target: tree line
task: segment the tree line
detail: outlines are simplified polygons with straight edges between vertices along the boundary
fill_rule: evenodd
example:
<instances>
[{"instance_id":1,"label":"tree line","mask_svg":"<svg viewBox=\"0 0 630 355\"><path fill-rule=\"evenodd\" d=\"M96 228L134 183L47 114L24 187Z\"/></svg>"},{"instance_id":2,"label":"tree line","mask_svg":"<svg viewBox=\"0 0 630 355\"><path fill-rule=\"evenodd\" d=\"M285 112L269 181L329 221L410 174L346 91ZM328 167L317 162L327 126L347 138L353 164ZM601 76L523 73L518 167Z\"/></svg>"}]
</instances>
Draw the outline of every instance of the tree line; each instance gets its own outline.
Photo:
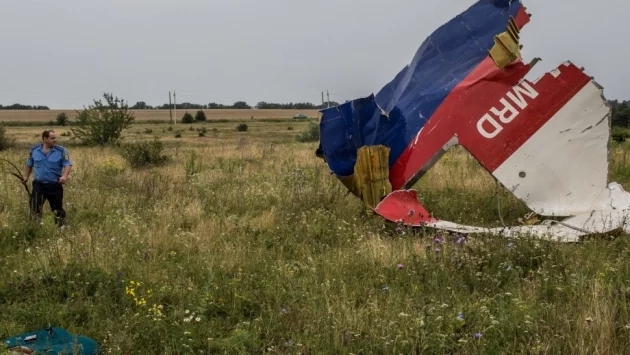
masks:
<instances>
[{"instance_id":1,"label":"tree line","mask_svg":"<svg viewBox=\"0 0 630 355\"><path fill-rule=\"evenodd\" d=\"M252 107L246 101L237 101L231 105L227 105L214 102L202 105L186 102L175 105L164 104L159 106L151 106L141 101L130 107L130 109L138 110L151 109L167 109L174 108L178 110L223 109L296 109L300 110L321 109L330 106L336 106L340 103L334 101L321 105L317 105L308 102L296 103L274 103L262 101ZM609 100L608 102L612 109L612 127L630 128L630 101ZM0 105L0 110L50 110L48 106L38 105L34 106L30 105L23 105L17 103L7 106Z\"/></svg>"},{"instance_id":2,"label":"tree line","mask_svg":"<svg viewBox=\"0 0 630 355\"><path fill-rule=\"evenodd\" d=\"M25 105L17 104L18 103L7 106L0 105L0 110L50 110L50 108L46 106L37 106Z\"/></svg>"},{"instance_id":3,"label":"tree line","mask_svg":"<svg viewBox=\"0 0 630 355\"><path fill-rule=\"evenodd\" d=\"M340 104L334 101L321 105L317 105L308 102L292 103L273 103L262 101L253 106L244 101L237 101L231 105L222 104L214 102L207 104L198 104L187 102L172 104L166 104L155 106L147 105L146 102L140 101L133 105L131 109L141 110L148 109L172 109L170 108L187 110L200 109L253 109L297 109L301 110L320 109L330 106L337 106Z\"/></svg>"}]
</instances>

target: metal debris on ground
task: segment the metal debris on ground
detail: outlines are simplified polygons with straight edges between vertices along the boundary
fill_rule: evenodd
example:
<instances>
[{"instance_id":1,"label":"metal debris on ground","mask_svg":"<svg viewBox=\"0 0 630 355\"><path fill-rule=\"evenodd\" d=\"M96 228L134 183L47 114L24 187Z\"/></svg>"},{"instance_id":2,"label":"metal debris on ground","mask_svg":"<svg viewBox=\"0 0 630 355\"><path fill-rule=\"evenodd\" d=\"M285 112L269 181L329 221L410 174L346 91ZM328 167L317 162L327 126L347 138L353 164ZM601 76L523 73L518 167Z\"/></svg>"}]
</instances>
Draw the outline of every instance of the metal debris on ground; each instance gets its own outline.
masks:
<instances>
[{"instance_id":1,"label":"metal debris on ground","mask_svg":"<svg viewBox=\"0 0 630 355\"><path fill-rule=\"evenodd\" d=\"M356 195L362 198L374 211L390 221L412 226L426 226L463 233L487 233L508 236L527 235L562 241L576 241L585 235L604 233L621 229L630 233L630 195L617 183L608 183L608 160L611 125L611 110L603 96L603 89L580 68L568 61L534 81L524 79L539 59L524 64L521 54L520 33L531 17L519 0L481 0L433 32L422 44L411 62L376 94L354 100L321 111L319 152L335 175ZM456 145L462 145L497 180L526 204L539 217L563 217L560 221L527 222L520 226L493 228L466 226L436 219L420 204L412 187L440 158L446 151ZM381 164L374 163L375 172L366 171L365 159L358 159L366 147L379 147L380 154L370 154L371 158L388 156L388 177L392 192L384 188ZM380 202L373 206L377 191L383 191ZM371 180L376 186L367 188Z\"/></svg>"}]
</instances>

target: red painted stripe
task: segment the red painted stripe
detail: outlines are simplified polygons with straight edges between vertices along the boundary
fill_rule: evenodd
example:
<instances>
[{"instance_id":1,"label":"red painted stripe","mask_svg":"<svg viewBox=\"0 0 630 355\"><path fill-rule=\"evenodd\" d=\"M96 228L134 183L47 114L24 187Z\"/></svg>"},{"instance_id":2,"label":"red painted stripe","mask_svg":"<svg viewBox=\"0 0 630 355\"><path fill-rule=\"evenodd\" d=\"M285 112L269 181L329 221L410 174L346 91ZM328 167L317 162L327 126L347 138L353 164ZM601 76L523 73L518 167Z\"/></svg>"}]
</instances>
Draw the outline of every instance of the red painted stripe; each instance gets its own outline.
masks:
<instances>
[{"instance_id":1,"label":"red painted stripe","mask_svg":"<svg viewBox=\"0 0 630 355\"><path fill-rule=\"evenodd\" d=\"M497 69L490 58L484 62L448 96L419 134L416 141L409 146L390 170L390 178L393 189L399 189L427 164L434 155L454 136L458 137L460 144L467 148L474 157L491 173L519 148L592 79L574 65L561 66L557 77L547 73L535 83L527 82L539 95L535 98L523 97L529 106L522 110L506 96L529 70L529 66L517 63L502 71ZM477 129L477 122L494 107L500 111L505 107L499 101L505 97L519 113L510 123L500 123L502 130L496 137L489 139L482 136ZM492 131L490 125L486 123L487 130ZM500 122L492 112L491 117Z\"/></svg>"},{"instance_id":2,"label":"red painted stripe","mask_svg":"<svg viewBox=\"0 0 630 355\"><path fill-rule=\"evenodd\" d=\"M520 112L510 123L502 124L503 130L493 139L484 138L477 130L476 123L467 129L458 132L460 143L468 149L471 153L485 168L491 172L495 170L517 150L579 92L583 88L590 82L591 78L584 74L580 69L573 65L559 67L560 74L557 78L550 74L545 74L536 84L530 83L531 87L539 94L535 99L525 98L529 104L524 110L520 110L517 106L513 104ZM495 99L494 107L501 108L504 106ZM499 98L505 98L505 91Z\"/></svg>"},{"instance_id":3,"label":"red painted stripe","mask_svg":"<svg viewBox=\"0 0 630 355\"><path fill-rule=\"evenodd\" d=\"M497 68L491 58L487 58L465 79L459 84L443 102L420 132L415 140L410 144L390 170L390 179L393 189L399 189L427 164L432 157L453 137L466 130L474 128L476 132L476 123L494 104L499 102L500 98L529 71L530 67L519 62L502 71Z\"/></svg>"},{"instance_id":4,"label":"red painted stripe","mask_svg":"<svg viewBox=\"0 0 630 355\"><path fill-rule=\"evenodd\" d=\"M394 189L399 189L417 173L456 133L455 129L459 126L467 127L466 122L471 119L468 113L463 118L461 109L470 110L463 102L471 99L483 101L490 94L479 90L484 81L491 81L496 82L495 88L490 88L496 91L509 90L508 86L513 86L529 71L529 67L519 62L501 71L495 66L489 56L463 80L457 85L432 116L429 121L418 134L416 140L410 144L390 170L390 180ZM515 19L517 26L521 30L530 20L525 8L521 7ZM485 90L491 89L485 86Z\"/></svg>"}]
</instances>

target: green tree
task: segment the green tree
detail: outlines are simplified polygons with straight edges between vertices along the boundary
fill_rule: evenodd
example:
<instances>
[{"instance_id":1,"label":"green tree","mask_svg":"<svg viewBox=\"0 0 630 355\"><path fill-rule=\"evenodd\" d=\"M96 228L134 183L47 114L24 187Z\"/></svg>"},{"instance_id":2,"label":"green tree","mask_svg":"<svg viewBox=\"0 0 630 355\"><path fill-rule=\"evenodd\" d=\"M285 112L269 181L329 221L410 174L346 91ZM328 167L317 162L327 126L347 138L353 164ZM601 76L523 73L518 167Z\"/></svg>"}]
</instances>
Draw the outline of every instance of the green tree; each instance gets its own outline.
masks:
<instances>
[{"instance_id":1,"label":"green tree","mask_svg":"<svg viewBox=\"0 0 630 355\"><path fill-rule=\"evenodd\" d=\"M69 120L69 119L68 115L64 112L60 113L56 116L56 124L60 126L65 126L68 124Z\"/></svg>"},{"instance_id":2,"label":"green tree","mask_svg":"<svg viewBox=\"0 0 630 355\"><path fill-rule=\"evenodd\" d=\"M182 123L186 124L190 124L194 123L194 119L192 115L190 113L186 112L183 116L181 120Z\"/></svg>"},{"instance_id":3,"label":"green tree","mask_svg":"<svg viewBox=\"0 0 630 355\"><path fill-rule=\"evenodd\" d=\"M251 105L250 107L246 102L242 101L236 101L232 106L233 109L251 109Z\"/></svg>"},{"instance_id":4,"label":"green tree","mask_svg":"<svg viewBox=\"0 0 630 355\"><path fill-rule=\"evenodd\" d=\"M198 110L196 113L195 117L195 121L199 122L203 122L206 121L207 118L203 110Z\"/></svg>"},{"instance_id":5,"label":"green tree","mask_svg":"<svg viewBox=\"0 0 630 355\"><path fill-rule=\"evenodd\" d=\"M110 93L104 93L105 104L100 100L94 100L94 104L77 113L76 127L72 128L75 137L84 143L90 145L102 145L115 143L121 138L122 132L130 126L135 121L135 116L131 113L128 105L124 100L114 96Z\"/></svg>"}]
</instances>

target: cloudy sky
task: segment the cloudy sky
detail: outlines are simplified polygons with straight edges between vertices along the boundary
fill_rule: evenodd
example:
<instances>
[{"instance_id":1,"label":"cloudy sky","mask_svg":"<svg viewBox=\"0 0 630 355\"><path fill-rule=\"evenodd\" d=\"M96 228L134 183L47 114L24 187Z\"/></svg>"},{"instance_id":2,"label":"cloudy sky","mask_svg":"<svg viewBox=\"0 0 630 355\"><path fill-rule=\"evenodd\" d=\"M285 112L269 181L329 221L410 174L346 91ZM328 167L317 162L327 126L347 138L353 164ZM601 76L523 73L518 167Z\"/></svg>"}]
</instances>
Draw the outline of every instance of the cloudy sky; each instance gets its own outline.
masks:
<instances>
[{"instance_id":1,"label":"cloudy sky","mask_svg":"<svg viewBox=\"0 0 630 355\"><path fill-rule=\"evenodd\" d=\"M140 100L154 106L168 102L168 90L176 90L178 100L203 104L217 102L229 104L242 99L253 105L259 101L284 102L321 102L321 90L330 90L330 99L341 102L376 92L411 60L419 45L436 28L472 4L472 0L172 0L3 0L0 15L0 104L8 105L16 102L62 109L80 108L106 92L111 92L133 103ZM523 52L526 61L536 56L544 58L534 70L532 79L569 59L586 69L604 87L606 98L630 99L630 70L627 63L630 53L626 38L630 2L626 0L530 0L524 2L533 15L532 21L522 32Z\"/></svg>"}]
</instances>

